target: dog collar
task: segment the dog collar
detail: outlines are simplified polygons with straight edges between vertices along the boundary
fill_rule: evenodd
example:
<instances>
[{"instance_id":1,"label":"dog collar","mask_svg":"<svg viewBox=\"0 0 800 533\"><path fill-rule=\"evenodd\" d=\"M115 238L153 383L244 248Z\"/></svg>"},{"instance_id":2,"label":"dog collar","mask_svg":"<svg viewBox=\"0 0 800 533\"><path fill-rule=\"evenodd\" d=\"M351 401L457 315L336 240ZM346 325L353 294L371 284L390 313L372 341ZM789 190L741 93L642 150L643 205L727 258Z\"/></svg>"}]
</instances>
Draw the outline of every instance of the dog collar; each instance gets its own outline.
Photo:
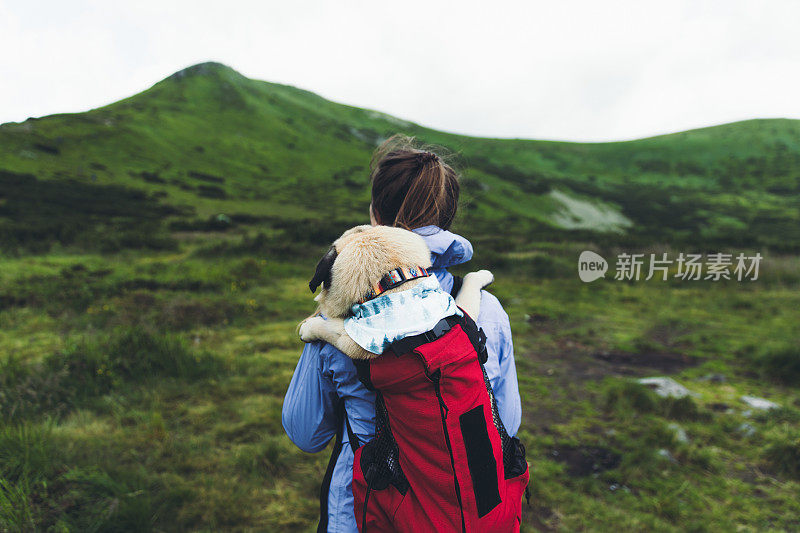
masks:
<instances>
[{"instance_id":1,"label":"dog collar","mask_svg":"<svg viewBox=\"0 0 800 533\"><path fill-rule=\"evenodd\" d=\"M359 300L359 303L363 303L376 297L388 290L398 286L407 281L418 278L426 277L430 275L425 268L417 266L408 268L401 267L388 272Z\"/></svg>"}]
</instances>

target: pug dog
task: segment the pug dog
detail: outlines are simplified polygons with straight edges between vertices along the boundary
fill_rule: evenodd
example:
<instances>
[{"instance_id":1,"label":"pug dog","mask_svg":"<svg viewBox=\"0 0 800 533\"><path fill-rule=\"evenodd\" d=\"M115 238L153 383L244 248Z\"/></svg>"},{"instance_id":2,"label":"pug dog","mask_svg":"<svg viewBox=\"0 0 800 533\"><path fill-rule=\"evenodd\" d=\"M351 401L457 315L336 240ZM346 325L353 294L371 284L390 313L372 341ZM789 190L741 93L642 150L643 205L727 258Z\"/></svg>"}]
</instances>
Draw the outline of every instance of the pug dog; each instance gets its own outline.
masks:
<instances>
[{"instance_id":1,"label":"pug dog","mask_svg":"<svg viewBox=\"0 0 800 533\"><path fill-rule=\"evenodd\" d=\"M380 356L365 349L348 336L345 330L345 319L352 315L353 306L381 295L410 290L426 278L422 275L431 265L430 251L422 237L410 231L397 227L361 225L347 230L333 244L317 265L315 275L309 284L312 294L321 284L322 290L314 299L319 303L316 312L300 323L298 329L300 338L305 342L320 340L328 342L353 359L370 359ZM495 279L489 270L480 270L466 275L455 299L455 304L471 317L477 318L480 308L481 290Z\"/></svg>"}]
</instances>

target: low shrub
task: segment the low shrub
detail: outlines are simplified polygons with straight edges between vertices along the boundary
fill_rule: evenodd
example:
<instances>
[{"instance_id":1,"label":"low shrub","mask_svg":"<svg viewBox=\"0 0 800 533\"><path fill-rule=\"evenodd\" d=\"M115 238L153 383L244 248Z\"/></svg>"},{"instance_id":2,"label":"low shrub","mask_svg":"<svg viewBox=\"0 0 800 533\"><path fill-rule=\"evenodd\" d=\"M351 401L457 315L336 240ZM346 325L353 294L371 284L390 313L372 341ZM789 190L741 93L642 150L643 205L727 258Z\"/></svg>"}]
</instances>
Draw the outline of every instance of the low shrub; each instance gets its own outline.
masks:
<instances>
[{"instance_id":1,"label":"low shrub","mask_svg":"<svg viewBox=\"0 0 800 533\"><path fill-rule=\"evenodd\" d=\"M0 418L10 421L45 413L59 415L90 398L105 394L123 383L139 383L161 378L198 379L225 373L227 366L220 358L208 352L196 352L190 349L185 341L177 335L155 333L141 327L126 327L116 329L109 335L99 338L82 339L47 357L40 363L31 365L12 359L5 363L0 374Z\"/></svg>"},{"instance_id":2,"label":"low shrub","mask_svg":"<svg viewBox=\"0 0 800 533\"><path fill-rule=\"evenodd\" d=\"M796 478L800 478L800 437L787 437L784 439L777 439L772 441L764 450L764 458L772 469L782 474Z\"/></svg>"},{"instance_id":3,"label":"low shrub","mask_svg":"<svg viewBox=\"0 0 800 533\"><path fill-rule=\"evenodd\" d=\"M786 406L782 406L780 407L771 409L761 412L755 414L754 418L759 422L786 423L794 424L800 422L800 411Z\"/></svg>"},{"instance_id":4,"label":"low shrub","mask_svg":"<svg viewBox=\"0 0 800 533\"><path fill-rule=\"evenodd\" d=\"M164 304L159 311L157 317L159 324L173 330L182 330L195 328L199 325L210 326L221 323L227 320L232 320L239 310L237 305L227 300L214 300L207 298L174 297Z\"/></svg>"},{"instance_id":5,"label":"low shrub","mask_svg":"<svg viewBox=\"0 0 800 533\"><path fill-rule=\"evenodd\" d=\"M701 409L691 396L687 396L680 398L664 398L661 402L661 412L665 417L677 420L688 421L704 420L709 418L709 413Z\"/></svg>"},{"instance_id":6,"label":"low shrub","mask_svg":"<svg viewBox=\"0 0 800 533\"><path fill-rule=\"evenodd\" d=\"M205 352L198 354L189 349L185 341L175 334L163 334L151 332L142 327L117 328L105 339L99 342L95 341L82 342L52 356L48 361L52 369L67 368L68 378L78 390L91 390L95 393L109 389L117 380L139 382L158 377L167 377L193 379L207 377L223 370L221 361L212 354Z\"/></svg>"},{"instance_id":7,"label":"low shrub","mask_svg":"<svg viewBox=\"0 0 800 533\"><path fill-rule=\"evenodd\" d=\"M84 183L68 175L58 179L41 180L31 174L20 174L0 169L0 196L6 200L0 207L0 250L15 254L27 252L40 253L48 251L53 244L74 245L88 250L113 251L125 248L174 249L178 243L166 233L163 222L169 216L183 214L184 210L160 203L157 199L140 190L122 186Z\"/></svg>"},{"instance_id":8,"label":"low shrub","mask_svg":"<svg viewBox=\"0 0 800 533\"><path fill-rule=\"evenodd\" d=\"M611 381L605 387L603 392L604 406L607 411L649 413L671 419L684 421L691 420L707 420L711 415L699 407L691 395L680 398L662 398L646 387L632 381Z\"/></svg>"},{"instance_id":9,"label":"low shrub","mask_svg":"<svg viewBox=\"0 0 800 533\"><path fill-rule=\"evenodd\" d=\"M616 410L620 411L631 410L642 413L650 413L656 411L660 399L650 390L637 383L629 381L612 381L605 387L604 394L604 404L607 411Z\"/></svg>"},{"instance_id":10,"label":"low shrub","mask_svg":"<svg viewBox=\"0 0 800 533\"><path fill-rule=\"evenodd\" d=\"M0 364L0 420L10 420L23 419L41 413L47 413L53 416L59 416L68 410L72 402L72 392L65 384L66 370L62 369L55 370L48 368L42 363L28 364L16 358L10 358Z\"/></svg>"},{"instance_id":11,"label":"low shrub","mask_svg":"<svg viewBox=\"0 0 800 533\"><path fill-rule=\"evenodd\" d=\"M83 468L71 467L55 473L48 479L33 480L29 477L22 477L15 481L0 477L0 531L151 531L154 523L163 512L168 514L161 520L169 522L169 513L175 511L180 501L140 476L105 470L95 467ZM152 494L154 490L161 493L162 500Z\"/></svg>"},{"instance_id":12,"label":"low shrub","mask_svg":"<svg viewBox=\"0 0 800 533\"><path fill-rule=\"evenodd\" d=\"M52 425L49 421L44 423L34 425L28 424L8 425L0 429L0 478L9 483L16 483L22 479L37 481L51 476L58 469L59 453L59 447L53 438Z\"/></svg>"},{"instance_id":13,"label":"low shrub","mask_svg":"<svg viewBox=\"0 0 800 533\"><path fill-rule=\"evenodd\" d=\"M200 246L193 252L194 256L204 258L225 256L232 257L245 255L265 257L271 260L282 258L290 258L294 260L301 258L317 258L325 252L318 244L288 239L280 235L268 235L262 232L258 232L253 235L243 235L239 241L222 241Z\"/></svg>"},{"instance_id":14,"label":"low shrub","mask_svg":"<svg viewBox=\"0 0 800 533\"><path fill-rule=\"evenodd\" d=\"M796 346L787 346L763 352L756 360L756 364L757 368L763 377L786 385L800 385L800 347Z\"/></svg>"},{"instance_id":15,"label":"low shrub","mask_svg":"<svg viewBox=\"0 0 800 533\"><path fill-rule=\"evenodd\" d=\"M242 473L267 479L271 477L283 474L289 470L296 459L295 449L283 437L268 436L260 442L242 447L236 455L236 466Z\"/></svg>"}]
</instances>

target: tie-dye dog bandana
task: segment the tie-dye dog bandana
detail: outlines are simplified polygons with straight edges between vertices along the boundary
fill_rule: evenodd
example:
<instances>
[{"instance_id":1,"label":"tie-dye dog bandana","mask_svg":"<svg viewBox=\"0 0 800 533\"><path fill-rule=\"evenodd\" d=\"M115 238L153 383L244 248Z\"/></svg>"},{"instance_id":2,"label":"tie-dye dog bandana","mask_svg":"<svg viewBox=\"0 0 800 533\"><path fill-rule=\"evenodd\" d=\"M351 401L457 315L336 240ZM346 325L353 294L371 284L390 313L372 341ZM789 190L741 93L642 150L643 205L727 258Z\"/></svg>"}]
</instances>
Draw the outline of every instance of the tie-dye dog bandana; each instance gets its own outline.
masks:
<instances>
[{"instance_id":1,"label":"tie-dye dog bandana","mask_svg":"<svg viewBox=\"0 0 800 533\"><path fill-rule=\"evenodd\" d=\"M411 289L395 293L383 294L366 302L353 305L351 309L353 316L344 320L345 331L354 341L366 350L375 354L382 354L392 342L410 336L416 335L430 330L443 318L454 315L463 315L450 294L442 290L436 277L430 275Z\"/></svg>"}]
</instances>

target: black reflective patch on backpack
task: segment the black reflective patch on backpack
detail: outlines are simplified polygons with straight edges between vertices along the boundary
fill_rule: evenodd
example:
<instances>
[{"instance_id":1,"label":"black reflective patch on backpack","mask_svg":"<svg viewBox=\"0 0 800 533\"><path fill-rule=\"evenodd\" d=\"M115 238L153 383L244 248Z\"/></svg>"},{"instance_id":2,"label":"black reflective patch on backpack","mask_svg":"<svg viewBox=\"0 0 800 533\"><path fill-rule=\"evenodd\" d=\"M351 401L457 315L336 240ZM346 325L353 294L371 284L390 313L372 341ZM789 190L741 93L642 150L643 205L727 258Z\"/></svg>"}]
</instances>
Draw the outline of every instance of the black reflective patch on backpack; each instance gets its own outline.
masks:
<instances>
[{"instance_id":1,"label":"black reflective patch on backpack","mask_svg":"<svg viewBox=\"0 0 800 533\"><path fill-rule=\"evenodd\" d=\"M459 418L462 435L466 451L468 464L476 500L478 516L483 517L498 505L501 501L499 493L497 473L497 466L488 432L483 406L478 406L463 414Z\"/></svg>"}]
</instances>

